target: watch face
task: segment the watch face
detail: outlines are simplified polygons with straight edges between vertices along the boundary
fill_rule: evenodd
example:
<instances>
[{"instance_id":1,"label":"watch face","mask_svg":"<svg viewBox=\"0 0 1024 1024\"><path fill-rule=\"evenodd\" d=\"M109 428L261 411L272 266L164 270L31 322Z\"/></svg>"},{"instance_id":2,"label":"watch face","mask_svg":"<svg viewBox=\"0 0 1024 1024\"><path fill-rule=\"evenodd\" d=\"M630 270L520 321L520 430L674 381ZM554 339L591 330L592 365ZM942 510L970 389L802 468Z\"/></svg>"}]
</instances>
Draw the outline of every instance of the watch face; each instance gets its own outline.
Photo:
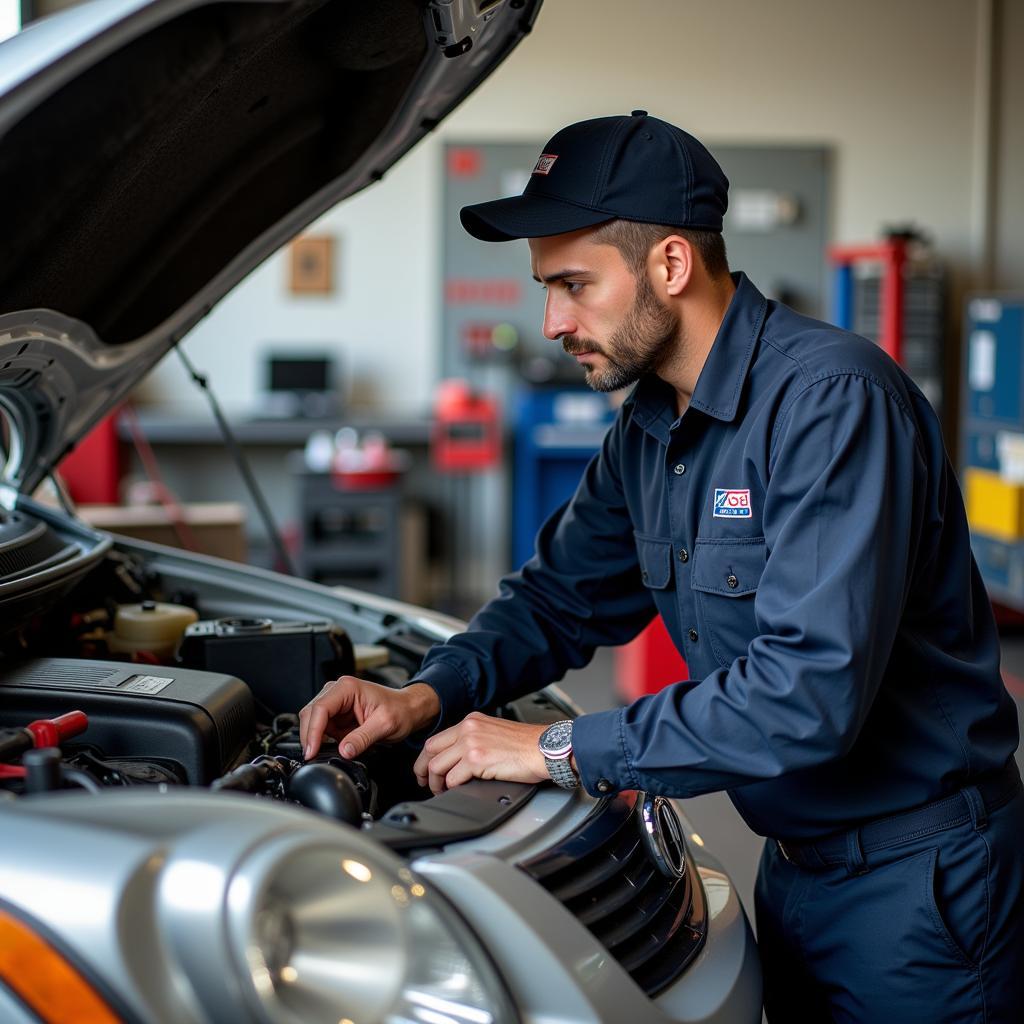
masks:
<instances>
[{"instance_id":1,"label":"watch face","mask_svg":"<svg viewBox=\"0 0 1024 1024\"><path fill-rule=\"evenodd\" d=\"M540 749L545 756L554 757L565 754L571 750L572 730L572 721L562 721L550 725L542 734L539 741Z\"/></svg>"}]
</instances>

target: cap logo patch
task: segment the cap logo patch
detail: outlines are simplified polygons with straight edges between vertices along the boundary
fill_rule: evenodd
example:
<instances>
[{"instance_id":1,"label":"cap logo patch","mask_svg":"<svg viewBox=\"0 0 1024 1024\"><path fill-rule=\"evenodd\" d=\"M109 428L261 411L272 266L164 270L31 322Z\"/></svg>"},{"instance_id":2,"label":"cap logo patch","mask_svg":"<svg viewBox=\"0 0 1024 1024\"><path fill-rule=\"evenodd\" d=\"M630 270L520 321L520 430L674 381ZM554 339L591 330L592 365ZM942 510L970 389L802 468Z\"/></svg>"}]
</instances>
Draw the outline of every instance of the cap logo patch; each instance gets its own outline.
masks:
<instances>
[{"instance_id":1,"label":"cap logo patch","mask_svg":"<svg viewBox=\"0 0 1024 1024\"><path fill-rule=\"evenodd\" d=\"M531 174L540 174L545 175L549 174L558 156L549 154L541 154L538 159L534 168Z\"/></svg>"},{"instance_id":2,"label":"cap logo patch","mask_svg":"<svg viewBox=\"0 0 1024 1024\"><path fill-rule=\"evenodd\" d=\"M731 518L735 517L752 518L749 489L725 489L715 488L713 517Z\"/></svg>"}]
</instances>

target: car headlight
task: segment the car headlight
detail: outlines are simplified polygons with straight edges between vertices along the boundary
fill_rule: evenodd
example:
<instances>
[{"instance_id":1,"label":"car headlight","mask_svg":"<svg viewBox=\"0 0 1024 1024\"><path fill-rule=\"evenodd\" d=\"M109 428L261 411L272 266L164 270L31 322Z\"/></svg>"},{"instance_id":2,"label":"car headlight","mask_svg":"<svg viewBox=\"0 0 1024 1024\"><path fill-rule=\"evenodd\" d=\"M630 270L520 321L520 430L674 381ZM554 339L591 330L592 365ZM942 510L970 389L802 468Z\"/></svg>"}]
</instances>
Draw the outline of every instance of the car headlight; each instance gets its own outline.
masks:
<instances>
[{"instance_id":1,"label":"car headlight","mask_svg":"<svg viewBox=\"0 0 1024 1024\"><path fill-rule=\"evenodd\" d=\"M226 889L228 941L247 1001L268 1024L501 1024L515 1017L497 974L477 940L451 907L406 869L366 843L278 842L258 851L233 872Z\"/></svg>"}]
</instances>

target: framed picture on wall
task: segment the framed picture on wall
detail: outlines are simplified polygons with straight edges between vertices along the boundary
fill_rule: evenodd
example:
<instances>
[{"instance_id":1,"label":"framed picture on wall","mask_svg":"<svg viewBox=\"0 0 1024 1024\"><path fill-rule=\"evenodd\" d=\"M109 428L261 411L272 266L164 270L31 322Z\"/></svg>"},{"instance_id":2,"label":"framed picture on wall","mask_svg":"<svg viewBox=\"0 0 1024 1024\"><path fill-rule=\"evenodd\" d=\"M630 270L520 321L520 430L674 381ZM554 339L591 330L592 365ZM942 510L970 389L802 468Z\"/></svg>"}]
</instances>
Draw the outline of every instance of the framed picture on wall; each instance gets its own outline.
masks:
<instances>
[{"instance_id":1,"label":"framed picture on wall","mask_svg":"<svg viewBox=\"0 0 1024 1024\"><path fill-rule=\"evenodd\" d=\"M334 256L335 238L328 236L303 236L293 241L290 246L289 269L289 289L292 294L311 295L328 295L334 292Z\"/></svg>"}]
</instances>

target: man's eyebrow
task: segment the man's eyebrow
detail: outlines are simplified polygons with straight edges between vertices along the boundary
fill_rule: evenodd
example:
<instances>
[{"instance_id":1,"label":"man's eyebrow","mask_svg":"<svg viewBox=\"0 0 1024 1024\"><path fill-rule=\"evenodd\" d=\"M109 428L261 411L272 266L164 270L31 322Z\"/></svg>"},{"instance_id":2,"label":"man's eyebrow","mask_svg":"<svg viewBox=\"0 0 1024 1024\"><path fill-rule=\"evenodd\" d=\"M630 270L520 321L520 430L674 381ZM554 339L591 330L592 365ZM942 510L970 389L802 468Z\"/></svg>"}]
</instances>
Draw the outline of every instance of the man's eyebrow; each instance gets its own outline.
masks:
<instances>
[{"instance_id":1,"label":"man's eyebrow","mask_svg":"<svg viewBox=\"0 0 1024 1024\"><path fill-rule=\"evenodd\" d=\"M588 272L581 269L565 269L549 275L546 275L542 278L534 274L533 279L539 283L550 284L567 278L585 276Z\"/></svg>"}]
</instances>

